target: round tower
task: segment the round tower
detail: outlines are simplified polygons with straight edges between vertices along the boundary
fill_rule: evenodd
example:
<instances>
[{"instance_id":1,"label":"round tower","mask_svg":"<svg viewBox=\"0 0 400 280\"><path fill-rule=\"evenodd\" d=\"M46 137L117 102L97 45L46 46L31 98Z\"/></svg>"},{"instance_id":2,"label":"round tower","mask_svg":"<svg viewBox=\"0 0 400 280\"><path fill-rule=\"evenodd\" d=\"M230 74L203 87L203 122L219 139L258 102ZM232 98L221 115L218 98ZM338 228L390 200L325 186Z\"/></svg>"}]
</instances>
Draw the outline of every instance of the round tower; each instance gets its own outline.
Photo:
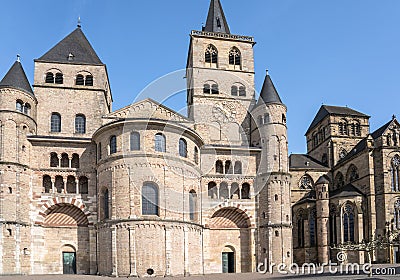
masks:
<instances>
[{"instance_id":1,"label":"round tower","mask_svg":"<svg viewBox=\"0 0 400 280\"><path fill-rule=\"evenodd\" d=\"M329 256L328 230L329 216L329 182L326 177L322 176L317 180L315 185L316 193L316 211L317 215L316 217L317 221L317 225L318 255L318 262L322 264L323 263L328 263L330 259Z\"/></svg>"},{"instance_id":2,"label":"round tower","mask_svg":"<svg viewBox=\"0 0 400 280\"><path fill-rule=\"evenodd\" d=\"M261 147L262 151L259 158L259 163L257 173L257 190L259 194L259 222L260 226L259 243L259 261L263 262L267 261L269 267L272 263L290 265L292 261L292 241L291 218L290 187L290 176L288 168L288 143L287 138L286 115L287 108L282 102L276 89L268 73L267 73L258 102L252 113L256 129L252 136L253 144Z\"/></svg>"},{"instance_id":3,"label":"round tower","mask_svg":"<svg viewBox=\"0 0 400 280\"><path fill-rule=\"evenodd\" d=\"M36 132L36 106L37 102L27 78L18 57L17 61L13 65L4 77L0 82L0 172L1 198L0 208L1 230L3 233L1 242L5 248L11 248L3 259L1 273L10 274L28 273L29 262L29 258L21 258L19 251L30 248L30 235L29 204L30 200L29 195L31 190L30 184L32 180L30 166L30 153L31 145L27 138L28 135Z\"/></svg>"}]
</instances>

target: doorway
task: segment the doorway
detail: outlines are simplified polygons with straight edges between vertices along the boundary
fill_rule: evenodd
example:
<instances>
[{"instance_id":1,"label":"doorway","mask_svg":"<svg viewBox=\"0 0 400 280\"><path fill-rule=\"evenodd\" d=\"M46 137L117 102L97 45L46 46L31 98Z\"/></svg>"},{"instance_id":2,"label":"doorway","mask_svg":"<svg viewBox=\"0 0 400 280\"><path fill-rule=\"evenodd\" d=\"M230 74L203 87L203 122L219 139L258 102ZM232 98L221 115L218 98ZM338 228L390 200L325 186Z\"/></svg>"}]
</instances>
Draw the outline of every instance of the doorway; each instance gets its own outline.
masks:
<instances>
[{"instance_id":1,"label":"doorway","mask_svg":"<svg viewBox=\"0 0 400 280\"><path fill-rule=\"evenodd\" d=\"M76 253L74 252L62 252L63 264L63 274L76 274Z\"/></svg>"},{"instance_id":2,"label":"doorway","mask_svg":"<svg viewBox=\"0 0 400 280\"><path fill-rule=\"evenodd\" d=\"M235 266L234 268L235 263L234 258L234 252L223 252L222 255L222 272L225 273L234 273L235 271Z\"/></svg>"}]
</instances>

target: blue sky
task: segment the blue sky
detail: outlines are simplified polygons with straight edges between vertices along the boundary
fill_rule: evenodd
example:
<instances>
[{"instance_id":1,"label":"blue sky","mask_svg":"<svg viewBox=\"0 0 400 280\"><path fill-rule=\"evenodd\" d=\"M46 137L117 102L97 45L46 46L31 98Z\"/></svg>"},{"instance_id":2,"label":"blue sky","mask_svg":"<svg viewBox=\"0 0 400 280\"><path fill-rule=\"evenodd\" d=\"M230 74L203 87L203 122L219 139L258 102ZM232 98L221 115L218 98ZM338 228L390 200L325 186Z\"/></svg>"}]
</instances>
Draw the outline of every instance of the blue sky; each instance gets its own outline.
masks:
<instances>
[{"instance_id":1,"label":"blue sky","mask_svg":"<svg viewBox=\"0 0 400 280\"><path fill-rule=\"evenodd\" d=\"M391 119L392 114L400 115L400 0L333 0L329 1L313 0L221 0L232 33L254 36L257 43L255 47L256 89L260 90L267 67L288 111L289 151L295 153L305 153L305 141L304 134L321 104L348 106L371 116L371 132ZM190 30L199 30L206 19L209 0L204 0L88 1L46 1L2 1L2 15L0 19L0 77L5 74L14 61L17 53L21 55L21 60L30 81L33 81L33 59L38 58L69 33L75 29L78 16L82 17L82 28L103 62L107 64L114 100L114 110L131 103L148 84L162 76L185 67ZM166 103L178 111L184 106L186 96L182 93Z\"/></svg>"}]
</instances>

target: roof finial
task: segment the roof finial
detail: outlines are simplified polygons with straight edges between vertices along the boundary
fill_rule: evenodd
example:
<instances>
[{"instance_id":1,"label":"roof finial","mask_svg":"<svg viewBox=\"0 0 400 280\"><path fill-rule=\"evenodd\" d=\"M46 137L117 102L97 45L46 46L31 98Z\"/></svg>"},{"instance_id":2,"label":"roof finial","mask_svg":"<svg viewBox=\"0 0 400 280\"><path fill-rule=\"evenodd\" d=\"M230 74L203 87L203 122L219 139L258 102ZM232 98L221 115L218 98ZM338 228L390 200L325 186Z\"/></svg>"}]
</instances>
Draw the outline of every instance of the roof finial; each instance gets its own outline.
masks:
<instances>
[{"instance_id":1,"label":"roof finial","mask_svg":"<svg viewBox=\"0 0 400 280\"><path fill-rule=\"evenodd\" d=\"M269 75L269 69L266 69L266 75Z\"/></svg>"},{"instance_id":2,"label":"roof finial","mask_svg":"<svg viewBox=\"0 0 400 280\"><path fill-rule=\"evenodd\" d=\"M392 120L396 119L396 115L394 113L392 116Z\"/></svg>"},{"instance_id":3,"label":"roof finial","mask_svg":"<svg viewBox=\"0 0 400 280\"><path fill-rule=\"evenodd\" d=\"M80 15L78 18L77 27L80 28L81 28L81 20Z\"/></svg>"},{"instance_id":4,"label":"roof finial","mask_svg":"<svg viewBox=\"0 0 400 280\"><path fill-rule=\"evenodd\" d=\"M17 54L17 62L20 62L20 56L21 55Z\"/></svg>"}]
</instances>

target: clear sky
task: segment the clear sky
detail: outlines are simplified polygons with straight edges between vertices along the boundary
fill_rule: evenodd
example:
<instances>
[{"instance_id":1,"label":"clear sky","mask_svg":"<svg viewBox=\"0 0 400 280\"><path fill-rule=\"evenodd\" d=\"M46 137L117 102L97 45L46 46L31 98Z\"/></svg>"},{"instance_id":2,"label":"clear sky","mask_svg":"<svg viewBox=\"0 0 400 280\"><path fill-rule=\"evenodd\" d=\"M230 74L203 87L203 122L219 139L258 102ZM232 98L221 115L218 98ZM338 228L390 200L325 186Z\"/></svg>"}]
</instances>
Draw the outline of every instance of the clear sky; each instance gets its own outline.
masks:
<instances>
[{"instance_id":1,"label":"clear sky","mask_svg":"<svg viewBox=\"0 0 400 280\"><path fill-rule=\"evenodd\" d=\"M348 106L370 115L371 132L388 121L394 113L400 115L400 1L396 0L242 0L221 0L232 34L253 35L257 43L255 47L256 89L260 91L267 67L283 101L288 107L289 149L291 153L305 153L305 141L304 134L321 104ZM185 68L190 30L200 30L206 18L210 0L124 0L113 1L91 0L47 1L16 0L1 2L0 33L0 77L4 75L15 60L16 54L20 54L23 65L31 83L33 82L33 59L40 57L60 40L75 29L78 16L82 18L82 29L102 60L107 65L114 99L114 110L123 107L131 103L148 84L162 76ZM185 94L180 94L167 102L168 106L180 111L185 102Z\"/></svg>"}]
</instances>

